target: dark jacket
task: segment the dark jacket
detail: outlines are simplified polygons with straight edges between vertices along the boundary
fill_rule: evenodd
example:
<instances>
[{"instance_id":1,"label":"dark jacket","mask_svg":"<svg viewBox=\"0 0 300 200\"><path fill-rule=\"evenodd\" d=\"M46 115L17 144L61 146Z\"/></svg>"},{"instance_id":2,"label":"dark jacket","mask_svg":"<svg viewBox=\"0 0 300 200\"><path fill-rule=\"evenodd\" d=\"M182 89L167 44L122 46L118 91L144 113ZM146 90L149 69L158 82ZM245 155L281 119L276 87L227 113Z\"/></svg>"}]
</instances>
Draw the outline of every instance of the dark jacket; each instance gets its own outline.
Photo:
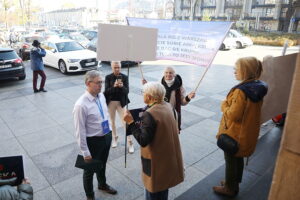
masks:
<instances>
[{"instance_id":1,"label":"dark jacket","mask_svg":"<svg viewBox=\"0 0 300 200\"><path fill-rule=\"evenodd\" d=\"M46 51L42 48L38 48L34 47L30 52L31 65L31 69L34 71L40 70L44 70L44 66L42 56L43 58L46 54Z\"/></svg>"},{"instance_id":2,"label":"dark jacket","mask_svg":"<svg viewBox=\"0 0 300 200\"><path fill-rule=\"evenodd\" d=\"M144 186L150 192L159 192L165 190L178 184L184 180L182 155L178 133L178 125L174 114L175 112L170 103L162 102L164 103L156 104L148 109L143 113L141 127L133 123L129 125L129 128L138 142L141 146L142 175Z\"/></svg>"},{"instance_id":3,"label":"dark jacket","mask_svg":"<svg viewBox=\"0 0 300 200\"><path fill-rule=\"evenodd\" d=\"M128 77L124 74L120 73L120 74L122 77L123 87L121 88L116 88L115 89L114 84L117 78L113 73L111 74L110 74L105 77L105 89L104 93L106 100L107 105L109 105L110 101L112 101L112 98L117 96L118 98L119 96L120 103L122 107L126 106L130 102L128 98L129 88Z\"/></svg>"},{"instance_id":4,"label":"dark jacket","mask_svg":"<svg viewBox=\"0 0 300 200\"><path fill-rule=\"evenodd\" d=\"M267 92L267 86L264 82L257 80L250 81L244 82L232 88L228 94L226 100L222 104L221 109L223 113L222 119L219 127L219 131L217 135L218 138L220 134L225 133L234 138L239 144L239 150L235 156L240 157L248 157L254 152L258 137L260 128L260 123L261 107L263 102L263 98Z\"/></svg>"}]
</instances>

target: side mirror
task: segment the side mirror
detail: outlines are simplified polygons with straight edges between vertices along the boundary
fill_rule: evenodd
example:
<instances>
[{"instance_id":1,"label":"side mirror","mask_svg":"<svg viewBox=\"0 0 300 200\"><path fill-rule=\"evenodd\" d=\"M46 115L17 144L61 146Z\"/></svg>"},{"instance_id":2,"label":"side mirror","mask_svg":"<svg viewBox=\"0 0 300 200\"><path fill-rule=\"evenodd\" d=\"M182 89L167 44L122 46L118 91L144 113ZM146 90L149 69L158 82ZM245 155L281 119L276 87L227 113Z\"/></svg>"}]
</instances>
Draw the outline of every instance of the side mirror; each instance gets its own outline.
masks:
<instances>
[{"instance_id":1,"label":"side mirror","mask_svg":"<svg viewBox=\"0 0 300 200\"><path fill-rule=\"evenodd\" d=\"M58 51L55 49L51 49L52 54L53 53L56 53Z\"/></svg>"}]
</instances>

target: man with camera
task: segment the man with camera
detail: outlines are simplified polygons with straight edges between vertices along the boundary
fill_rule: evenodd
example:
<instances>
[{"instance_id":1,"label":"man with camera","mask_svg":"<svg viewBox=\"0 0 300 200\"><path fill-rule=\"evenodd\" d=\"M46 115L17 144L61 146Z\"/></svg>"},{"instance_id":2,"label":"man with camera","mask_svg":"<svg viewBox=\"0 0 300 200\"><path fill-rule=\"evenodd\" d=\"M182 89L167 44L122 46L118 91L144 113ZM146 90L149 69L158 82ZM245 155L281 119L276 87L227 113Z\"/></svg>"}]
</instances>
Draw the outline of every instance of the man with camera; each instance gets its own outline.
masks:
<instances>
[{"instance_id":1,"label":"man with camera","mask_svg":"<svg viewBox=\"0 0 300 200\"><path fill-rule=\"evenodd\" d=\"M112 61L111 64L112 72L114 72L110 74L105 77L105 89L104 93L108 107L108 110L110 115L110 119L112 127L112 146L113 148L117 147L118 143L118 138L116 130L115 117L117 111L119 113L118 114L123 124L124 128L124 133L125 131L125 124L123 120L124 107L129 103L128 95L129 91L128 77L125 74L121 73L121 63L118 61ZM129 154L130 153L134 153L134 149L133 145L132 138L131 136L127 136L129 149L128 147Z\"/></svg>"}]
</instances>

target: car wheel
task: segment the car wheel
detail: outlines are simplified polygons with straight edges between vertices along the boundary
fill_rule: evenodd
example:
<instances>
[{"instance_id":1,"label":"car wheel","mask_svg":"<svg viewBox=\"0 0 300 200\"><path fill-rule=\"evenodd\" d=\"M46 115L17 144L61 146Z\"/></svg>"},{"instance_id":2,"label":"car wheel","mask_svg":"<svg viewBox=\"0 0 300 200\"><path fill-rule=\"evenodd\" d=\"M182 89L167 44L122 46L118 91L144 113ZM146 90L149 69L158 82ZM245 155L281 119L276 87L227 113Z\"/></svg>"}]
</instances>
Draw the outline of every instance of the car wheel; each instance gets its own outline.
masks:
<instances>
[{"instance_id":1,"label":"car wheel","mask_svg":"<svg viewBox=\"0 0 300 200\"><path fill-rule=\"evenodd\" d=\"M60 73L67 74L67 68L65 62L62 60L60 60L59 63L59 70L62 72Z\"/></svg>"},{"instance_id":2,"label":"car wheel","mask_svg":"<svg viewBox=\"0 0 300 200\"><path fill-rule=\"evenodd\" d=\"M236 42L238 50L239 49L243 48L242 47L242 46L241 42Z\"/></svg>"},{"instance_id":3,"label":"car wheel","mask_svg":"<svg viewBox=\"0 0 300 200\"><path fill-rule=\"evenodd\" d=\"M223 42L219 50L225 50L225 44L224 46Z\"/></svg>"},{"instance_id":4,"label":"car wheel","mask_svg":"<svg viewBox=\"0 0 300 200\"><path fill-rule=\"evenodd\" d=\"M25 75L18 78L20 80L25 80L26 76L27 75Z\"/></svg>"}]
</instances>

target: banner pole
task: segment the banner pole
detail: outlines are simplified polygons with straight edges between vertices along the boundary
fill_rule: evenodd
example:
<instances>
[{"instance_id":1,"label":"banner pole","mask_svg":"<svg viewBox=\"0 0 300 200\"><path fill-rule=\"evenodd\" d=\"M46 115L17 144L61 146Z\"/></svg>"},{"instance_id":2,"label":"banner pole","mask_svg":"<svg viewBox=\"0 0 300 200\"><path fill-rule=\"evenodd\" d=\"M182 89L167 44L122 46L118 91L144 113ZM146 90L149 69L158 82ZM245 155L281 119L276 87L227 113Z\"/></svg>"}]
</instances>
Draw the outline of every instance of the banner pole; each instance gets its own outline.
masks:
<instances>
[{"instance_id":1,"label":"banner pole","mask_svg":"<svg viewBox=\"0 0 300 200\"><path fill-rule=\"evenodd\" d=\"M142 78L143 81L144 79L144 77L142 69L140 65L140 62L138 62L138 67L140 71Z\"/></svg>"},{"instance_id":2,"label":"banner pole","mask_svg":"<svg viewBox=\"0 0 300 200\"><path fill-rule=\"evenodd\" d=\"M207 72L209 68L210 67L207 67L201 78L196 87L194 91L195 93L197 91L199 86Z\"/></svg>"}]
</instances>

